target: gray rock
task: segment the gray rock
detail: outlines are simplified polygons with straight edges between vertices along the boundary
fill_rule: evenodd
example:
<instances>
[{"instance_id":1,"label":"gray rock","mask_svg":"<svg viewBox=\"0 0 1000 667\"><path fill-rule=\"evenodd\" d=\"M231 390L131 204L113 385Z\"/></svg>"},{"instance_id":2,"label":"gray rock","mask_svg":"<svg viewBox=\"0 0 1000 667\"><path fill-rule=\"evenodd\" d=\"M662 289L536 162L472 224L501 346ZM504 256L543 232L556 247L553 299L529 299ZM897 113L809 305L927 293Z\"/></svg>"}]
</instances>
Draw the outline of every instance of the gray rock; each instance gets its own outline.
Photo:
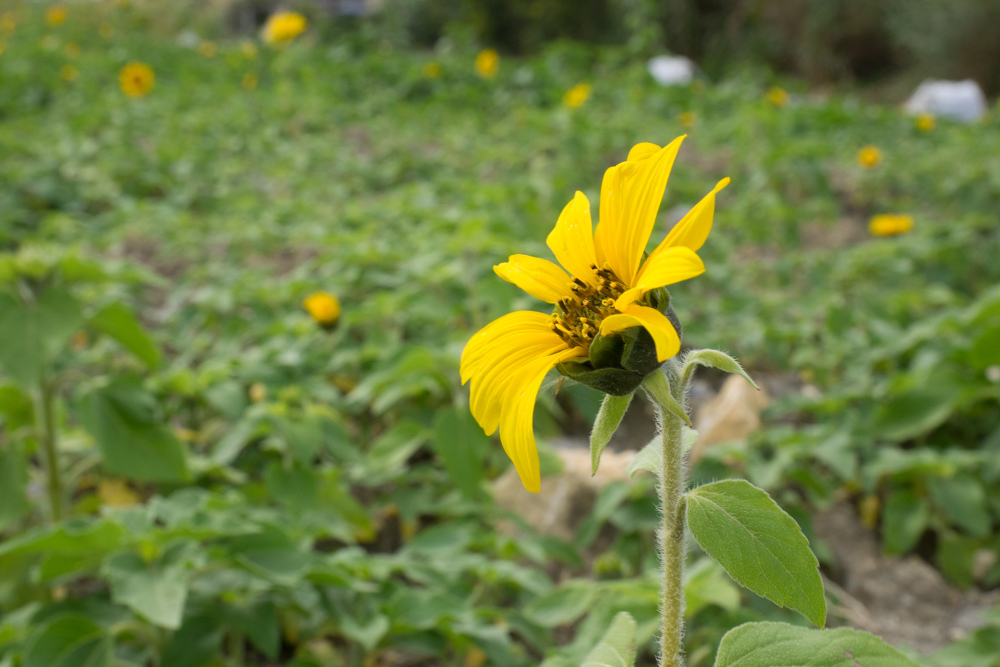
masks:
<instances>
[{"instance_id":1,"label":"gray rock","mask_svg":"<svg viewBox=\"0 0 1000 667\"><path fill-rule=\"evenodd\" d=\"M973 80L955 81L924 80L905 104L905 110L911 114L929 113L937 117L947 118L966 123L976 122L985 112L987 106L985 96L977 83Z\"/></svg>"}]
</instances>

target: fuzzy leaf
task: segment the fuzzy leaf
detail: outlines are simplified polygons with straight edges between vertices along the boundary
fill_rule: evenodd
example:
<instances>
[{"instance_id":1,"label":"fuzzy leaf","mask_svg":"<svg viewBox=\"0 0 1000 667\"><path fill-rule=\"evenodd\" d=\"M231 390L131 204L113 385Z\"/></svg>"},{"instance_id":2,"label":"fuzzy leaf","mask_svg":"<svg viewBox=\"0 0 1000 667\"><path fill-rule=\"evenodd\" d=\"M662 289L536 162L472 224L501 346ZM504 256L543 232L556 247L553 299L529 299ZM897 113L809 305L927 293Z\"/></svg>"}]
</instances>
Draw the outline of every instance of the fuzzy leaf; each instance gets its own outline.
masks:
<instances>
[{"instance_id":1,"label":"fuzzy leaf","mask_svg":"<svg viewBox=\"0 0 1000 667\"><path fill-rule=\"evenodd\" d=\"M636 644L636 634L637 624L631 615L626 612L620 612L613 619L611 625L598 644L586 657L581 667L633 667L637 651Z\"/></svg>"},{"instance_id":2,"label":"fuzzy leaf","mask_svg":"<svg viewBox=\"0 0 1000 667\"><path fill-rule=\"evenodd\" d=\"M760 622L741 625L729 631L721 641L714 667L918 667L915 663L877 637L868 633L845 628L830 630L816 630L773 622Z\"/></svg>"},{"instance_id":3,"label":"fuzzy leaf","mask_svg":"<svg viewBox=\"0 0 1000 667\"><path fill-rule=\"evenodd\" d=\"M735 374L741 376L756 389L761 389L749 376L734 358L720 351L708 349L702 349L690 353L686 356L682 376L686 382L697 365L716 368L730 374Z\"/></svg>"},{"instance_id":4,"label":"fuzzy leaf","mask_svg":"<svg viewBox=\"0 0 1000 667\"><path fill-rule=\"evenodd\" d=\"M630 393L625 396L606 395L594 423L590 439L592 474L596 474L598 469L602 452L610 441L620 424L632 400L634 393Z\"/></svg>"}]
</instances>

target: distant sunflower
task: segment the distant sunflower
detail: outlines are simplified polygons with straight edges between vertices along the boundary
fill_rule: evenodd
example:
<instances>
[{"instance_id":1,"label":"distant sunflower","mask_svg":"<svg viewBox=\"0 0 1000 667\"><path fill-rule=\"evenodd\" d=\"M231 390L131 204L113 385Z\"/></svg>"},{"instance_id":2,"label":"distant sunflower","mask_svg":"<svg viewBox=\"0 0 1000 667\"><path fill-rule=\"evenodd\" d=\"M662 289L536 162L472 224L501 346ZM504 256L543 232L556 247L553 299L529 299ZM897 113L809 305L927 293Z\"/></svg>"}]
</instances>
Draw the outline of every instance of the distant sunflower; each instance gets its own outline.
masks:
<instances>
[{"instance_id":1,"label":"distant sunflower","mask_svg":"<svg viewBox=\"0 0 1000 667\"><path fill-rule=\"evenodd\" d=\"M283 11L275 13L269 17L262 30L262 38L266 43L274 45L284 45L292 41L307 29L307 20L303 15L296 12Z\"/></svg>"},{"instance_id":2,"label":"distant sunflower","mask_svg":"<svg viewBox=\"0 0 1000 667\"><path fill-rule=\"evenodd\" d=\"M872 169L878 166L882 160L882 153L878 147L871 145L863 147L858 153L857 158L859 165L867 169Z\"/></svg>"},{"instance_id":3,"label":"distant sunflower","mask_svg":"<svg viewBox=\"0 0 1000 667\"><path fill-rule=\"evenodd\" d=\"M495 49L489 48L481 51L477 56L475 60L475 71L483 78L491 78L495 76L498 70L499 64L499 54Z\"/></svg>"},{"instance_id":4,"label":"distant sunflower","mask_svg":"<svg viewBox=\"0 0 1000 667\"><path fill-rule=\"evenodd\" d=\"M893 236L903 234L912 230L914 223L912 216L903 214L884 214L875 216L870 220L869 229L872 234L876 236Z\"/></svg>"},{"instance_id":5,"label":"distant sunflower","mask_svg":"<svg viewBox=\"0 0 1000 667\"><path fill-rule=\"evenodd\" d=\"M582 106L590 97L593 89L591 84L587 83L578 83L567 91L564 95L563 102L567 107L574 108Z\"/></svg>"},{"instance_id":6,"label":"distant sunflower","mask_svg":"<svg viewBox=\"0 0 1000 667\"><path fill-rule=\"evenodd\" d=\"M120 87L123 93L130 97L137 98L147 95L151 90L154 84L155 78L153 70L146 64L139 62L130 62L120 70L119 79Z\"/></svg>"}]
</instances>

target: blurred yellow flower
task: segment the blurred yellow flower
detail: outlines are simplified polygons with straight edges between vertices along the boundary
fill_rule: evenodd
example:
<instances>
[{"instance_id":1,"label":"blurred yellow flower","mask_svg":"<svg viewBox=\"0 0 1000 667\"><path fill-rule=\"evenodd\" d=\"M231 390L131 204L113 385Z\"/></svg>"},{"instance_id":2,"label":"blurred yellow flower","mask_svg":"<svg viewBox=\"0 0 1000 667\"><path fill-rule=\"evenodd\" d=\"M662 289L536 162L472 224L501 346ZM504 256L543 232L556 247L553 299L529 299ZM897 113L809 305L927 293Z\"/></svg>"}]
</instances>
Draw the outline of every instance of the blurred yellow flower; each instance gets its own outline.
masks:
<instances>
[{"instance_id":1,"label":"blurred yellow flower","mask_svg":"<svg viewBox=\"0 0 1000 667\"><path fill-rule=\"evenodd\" d=\"M114 34L114 27L109 23L105 22L100 24L98 31L99 35L102 39L110 39Z\"/></svg>"},{"instance_id":2,"label":"blurred yellow flower","mask_svg":"<svg viewBox=\"0 0 1000 667\"><path fill-rule=\"evenodd\" d=\"M8 32L12 32L16 29L17 21L16 15L11 10L0 14L0 31Z\"/></svg>"},{"instance_id":3,"label":"blurred yellow flower","mask_svg":"<svg viewBox=\"0 0 1000 667\"><path fill-rule=\"evenodd\" d=\"M144 96L149 93L153 86L155 78L153 70L146 64L139 62L130 62L121 69L119 76L120 87L123 93L130 97L136 98Z\"/></svg>"},{"instance_id":4,"label":"blurred yellow flower","mask_svg":"<svg viewBox=\"0 0 1000 667\"><path fill-rule=\"evenodd\" d=\"M872 169L879 165L882 160L882 153L878 148L872 145L869 145L862 148L857 155L857 160L860 165L867 169Z\"/></svg>"},{"instance_id":5,"label":"blurred yellow flower","mask_svg":"<svg viewBox=\"0 0 1000 667\"><path fill-rule=\"evenodd\" d=\"M317 323L321 325L325 328L331 328L336 325L340 317L341 309L339 302L335 296L326 292L319 291L306 298L303 302L303 306Z\"/></svg>"},{"instance_id":6,"label":"blurred yellow flower","mask_svg":"<svg viewBox=\"0 0 1000 667\"><path fill-rule=\"evenodd\" d=\"M258 54L258 49L255 43L249 40L244 40L240 45L240 50L243 56L248 60L256 58Z\"/></svg>"},{"instance_id":7,"label":"blurred yellow flower","mask_svg":"<svg viewBox=\"0 0 1000 667\"><path fill-rule=\"evenodd\" d=\"M767 98L770 103L777 107L784 107L788 105L790 99L788 93L783 89L779 87L771 87L767 94Z\"/></svg>"},{"instance_id":8,"label":"blurred yellow flower","mask_svg":"<svg viewBox=\"0 0 1000 667\"><path fill-rule=\"evenodd\" d=\"M60 70L60 75L63 80L70 83L75 81L79 76L79 70L75 67L65 63Z\"/></svg>"},{"instance_id":9,"label":"blurred yellow flower","mask_svg":"<svg viewBox=\"0 0 1000 667\"><path fill-rule=\"evenodd\" d=\"M268 393L266 385L260 382L256 382L250 386L249 391L248 391L251 402L256 403L263 402L267 397L267 393Z\"/></svg>"},{"instance_id":10,"label":"blurred yellow flower","mask_svg":"<svg viewBox=\"0 0 1000 667\"><path fill-rule=\"evenodd\" d=\"M916 117L915 122L917 128L923 132L930 132L935 129L936 123L935 116L929 113L922 113Z\"/></svg>"},{"instance_id":11,"label":"blurred yellow flower","mask_svg":"<svg viewBox=\"0 0 1000 667\"><path fill-rule=\"evenodd\" d=\"M588 83L579 83L567 91L564 95L563 99L563 103L570 108L575 108L584 104L590 98L592 91L592 85Z\"/></svg>"},{"instance_id":12,"label":"blurred yellow flower","mask_svg":"<svg viewBox=\"0 0 1000 667\"><path fill-rule=\"evenodd\" d=\"M241 85L244 90L251 92L255 90L258 84L258 77L256 73L252 72L246 72L242 78Z\"/></svg>"},{"instance_id":13,"label":"blurred yellow flower","mask_svg":"<svg viewBox=\"0 0 1000 667\"><path fill-rule=\"evenodd\" d=\"M131 489L126 481L122 479L101 479L98 483L98 489L97 494L103 505L110 507L127 507L137 505L140 501L140 497L135 491Z\"/></svg>"},{"instance_id":14,"label":"blurred yellow flower","mask_svg":"<svg viewBox=\"0 0 1000 667\"><path fill-rule=\"evenodd\" d=\"M486 663L488 656L483 650L473 645L466 654L463 664L463 667L480 667Z\"/></svg>"},{"instance_id":15,"label":"blurred yellow flower","mask_svg":"<svg viewBox=\"0 0 1000 667\"><path fill-rule=\"evenodd\" d=\"M218 52L218 48L217 44L211 41L204 41L198 46L198 51L203 57L211 59L215 57Z\"/></svg>"},{"instance_id":16,"label":"blurred yellow flower","mask_svg":"<svg viewBox=\"0 0 1000 667\"><path fill-rule=\"evenodd\" d=\"M492 78L497 73L499 64L499 57L498 53L495 49L490 48L482 50L476 57L475 62L475 69L479 76L486 78Z\"/></svg>"},{"instance_id":17,"label":"blurred yellow flower","mask_svg":"<svg viewBox=\"0 0 1000 667\"><path fill-rule=\"evenodd\" d=\"M912 230L914 223L912 216L903 214L883 214L875 216L870 220L869 229L872 234L878 236L892 236L906 233Z\"/></svg>"},{"instance_id":18,"label":"blurred yellow flower","mask_svg":"<svg viewBox=\"0 0 1000 667\"><path fill-rule=\"evenodd\" d=\"M307 26L306 17L296 12L277 12L269 17L262 30L262 38L266 43L274 45L285 45L305 31Z\"/></svg>"},{"instance_id":19,"label":"blurred yellow flower","mask_svg":"<svg viewBox=\"0 0 1000 667\"><path fill-rule=\"evenodd\" d=\"M423 69L423 73L425 77L433 79L439 78L442 73L442 68L440 64L436 62L429 62L424 65Z\"/></svg>"},{"instance_id":20,"label":"blurred yellow flower","mask_svg":"<svg viewBox=\"0 0 1000 667\"><path fill-rule=\"evenodd\" d=\"M57 26L64 23L68 14L67 9L62 5L54 5L47 10L45 14L45 21L51 26Z\"/></svg>"},{"instance_id":21,"label":"blurred yellow flower","mask_svg":"<svg viewBox=\"0 0 1000 667\"><path fill-rule=\"evenodd\" d=\"M64 47L64 52L67 57L75 59L82 53L81 48L78 44L74 42L69 42Z\"/></svg>"},{"instance_id":22,"label":"blurred yellow flower","mask_svg":"<svg viewBox=\"0 0 1000 667\"><path fill-rule=\"evenodd\" d=\"M681 113L679 117L679 121L682 126L686 128L690 128L694 126L696 119L696 117L694 113L690 111L686 111Z\"/></svg>"}]
</instances>

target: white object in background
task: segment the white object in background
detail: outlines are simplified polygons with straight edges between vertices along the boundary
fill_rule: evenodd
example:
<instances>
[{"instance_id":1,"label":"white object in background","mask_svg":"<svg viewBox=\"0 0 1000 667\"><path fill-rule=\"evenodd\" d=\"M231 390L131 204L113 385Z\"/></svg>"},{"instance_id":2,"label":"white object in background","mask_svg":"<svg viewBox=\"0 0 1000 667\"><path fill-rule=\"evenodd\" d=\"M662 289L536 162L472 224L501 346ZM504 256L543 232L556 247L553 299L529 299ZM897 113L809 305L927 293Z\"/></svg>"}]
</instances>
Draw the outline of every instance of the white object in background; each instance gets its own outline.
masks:
<instances>
[{"instance_id":1,"label":"white object in background","mask_svg":"<svg viewBox=\"0 0 1000 667\"><path fill-rule=\"evenodd\" d=\"M924 80L905 104L905 110L912 114L928 113L938 117L948 118L959 121L969 123L977 121L986 111L986 102L984 94L977 83L973 80L955 81Z\"/></svg>"},{"instance_id":2,"label":"white object in background","mask_svg":"<svg viewBox=\"0 0 1000 667\"><path fill-rule=\"evenodd\" d=\"M689 84L693 78L695 70L695 64L686 57L678 56L657 56L650 59L647 63L647 69L656 82L665 86Z\"/></svg>"}]
</instances>

